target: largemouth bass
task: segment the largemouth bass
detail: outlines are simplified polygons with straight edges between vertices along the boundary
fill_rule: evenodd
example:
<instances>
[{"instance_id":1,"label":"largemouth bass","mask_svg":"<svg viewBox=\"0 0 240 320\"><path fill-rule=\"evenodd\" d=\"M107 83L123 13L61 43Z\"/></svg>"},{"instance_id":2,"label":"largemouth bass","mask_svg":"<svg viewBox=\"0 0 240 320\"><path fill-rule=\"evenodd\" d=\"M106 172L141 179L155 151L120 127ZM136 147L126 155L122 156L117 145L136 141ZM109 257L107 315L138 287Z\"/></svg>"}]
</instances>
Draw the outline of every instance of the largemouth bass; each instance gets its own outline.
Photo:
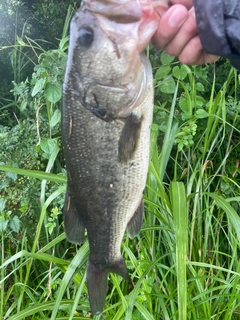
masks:
<instances>
[{"instance_id":1,"label":"largemouth bass","mask_svg":"<svg viewBox=\"0 0 240 320\"><path fill-rule=\"evenodd\" d=\"M138 234L141 228L143 213L142 193L145 186L149 160L149 150L150 128L152 121L153 97L153 83L151 66L148 60L142 52L156 30L159 18L154 6L167 6L168 0L149 1L130 0L85 0L71 21L69 53L63 89L62 126L62 140L68 178L64 209L64 219L66 235L70 242L79 244L84 241L86 228L90 247L90 253L87 270L87 283L92 314L103 311L107 291L107 276L110 271L122 276L126 281L130 280L120 249L125 230L131 239Z\"/></svg>"}]
</instances>

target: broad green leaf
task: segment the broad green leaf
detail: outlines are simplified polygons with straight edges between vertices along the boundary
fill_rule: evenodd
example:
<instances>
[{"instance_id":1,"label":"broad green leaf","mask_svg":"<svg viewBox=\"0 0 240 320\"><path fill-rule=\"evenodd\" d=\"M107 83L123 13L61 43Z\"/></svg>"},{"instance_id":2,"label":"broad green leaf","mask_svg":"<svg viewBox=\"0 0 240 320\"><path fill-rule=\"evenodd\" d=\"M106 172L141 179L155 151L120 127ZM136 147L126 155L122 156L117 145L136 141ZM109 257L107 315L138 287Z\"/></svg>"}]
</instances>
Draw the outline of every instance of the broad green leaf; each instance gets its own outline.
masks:
<instances>
[{"instance_id":1,"label":"broad green leaf","mask_svg":"<svg viewBox=\"0 0 240 320\"><path fill-rule=\"evenodd\" d=\"M50 121L50 125L52 129L56 124L60 123L61 118L61 114L60 110L56 109L58 110L55 110L52 117Z\"/></svg>"},{"instance_id":2,"label":"broad green leaf","mask_svg":"<svg viewBox=\"0 0 240 320\"><path fill-rule=\"evenodd\" d=\"M61 99L62 95L62 85L59 83L54 83L48 82L46 85L45 92L46 98L49 102L53 103L57 103Z\"/></svg>"},{"instance_id":3,"label":"broad green leaf","mask_svg":"<svg viewBox=\"0 0 240 320\"><path fill-rule=\"evenodd\" d=\"M11 220L10 218L9 224L10 228L15 232L18 233L20 229L20 223L21 223L19 218L17 218L19 217L15 215Z\"/></svg>"},{"instance_id":4,"label":"broad green leaf","mask_svg":"<svg viewBox=\"0 0 240 320\"><path fill-rule=\"evenodd\" d=\"M191 110L200 108L204 111L202 108L206 102L205 99L199 96L196 96L194 101L189 101L185 95L182 95L179 100L179 106L181 110L185 113L190 113L189 111ZM196 117L199 118L201 118L202 115L203 117L203 113L200 111L198 117L198 113L196 113ZM206 113L204 113L204 117L205 119L206 117ZM195 103L197 104L194 104ZM208 114L207 115L208 117Z\"/></svg>"},{"instance_id":5,"label":"broad green leaf","mask_svg":"<svg viewBox=\"0 0 240 320\"><path fill-rule=\"evenodd\" d=\"M183 64L181 67L177 66L174 67L172 71L174 76L175 77L180 80L181 80L185 79L188 73L186 68Z\"/></svg>"},{"instance_id":6,"label":"broad green leaf","mask_svg":"<svg viewBox=\"0 0 240 320\"><path fill-rule=\"evenodd\" d=\"M20 111L22 112L26 109L28 102L26 101L22 101L20 107Z\"/></svg>"},{"instance_id":7,"label":"broad green leaf","mask_svg":"<svg viewBox=\"0 0 240 320\"><path fill-rule=\"evenodd\" d=\"M171 67L168 65L163 65L159 67L155 75L155 78L158 80L164 79L169 73L171 71Z\"/></svg>"},{"instance_id":8,"label":"broad green leaf","mask_svg":"<svg viewBox=\"0 0 240 320\"><path fill-rule=\"evenodd\" d=\"M189 108L188 103L188 99L183 95L182 95L179 100L179 105L180 109L184 112L188 112Z\"/></svg>"},{"instance_id":9,"label":"broad green leaf","mask_svg":"<svg viewBox=\"0 0 240 320\"><path fill-rule=\"evenodd\" d=\"M32 97L33 97L43 89L45 84L45 78L42 78L38 80L37 81L33 89L32 90L32 95L31 93Z\"/></svg>"},{"instance_id":10,"label":"broad green leaf","mask_svg":"<svg viewBox=\"0 0 240 320\"><path fill-rule=\"evenodd\" d=\"M42 139L40 142L40 146L43 151L48 154L51 154L53 151L57 143L56 140L52 139Z\"/></svg>"},{"instance_id":11,"label":"broad green leaf","mask_svg":"<svg viewBox=\"0 0 240 320\"><path fill-rule=\"evenodd\" d=\"M196 85L196 90L202 92L206 91L205 90L204 85L203 84L198 82L199 83L196 83L195 87Z\"/></svg>"},{"instance_id":12,"label":"broad green leaf","mask_svg":"<svg viewBox=\"0 0 240 320\"><path fill-rule=\"evenodd\" d=\"M0 212L3 212L4 211L7 200L8 199L4 198L0 197Z\"/></svg>"},{"instance_id":13,"label":"broad green leaf","mask_svg":"<svg viewBox=\"0 0 240 320\"><path fill-rule=\"evenodd\" d=\"M200 119L205 118L206 118L210 115L203 109L198 109L197 111L196 109L195 116L195 117Z\"/></svg>"},{"instance_id":14,"label":"broad green leaf","mask_svg":"<svg viewBox=\"0 0 240 320\"><path fill-rule=\"evenodd\" d=\"M17 174L13 172L8 172L7 171L6 176L14 181L16 181L17 177Z\"/></svg>"},{"instance_id":15,"label":"broad green leaf","mask_svg":"<svg viewBox=\"0 0 240 320\"><path fill-rule=\"evenodd\" d=\"M3 216L0 216L0 232L2 232L6 230L8 222L10 221L6 220L5 220Z\"/></svg>"},{"instance_id":16,"label":"broad green leaf","mask_svg":"<svg viewBox=\"0 0 240 320\"><path fill-rule=\"evenodd\" d=\"M154 123L151 125L151 131L158 131L158 125Z\"/></svg>"},{"instance_id":17,"label":"broad green leaf","mask_svg":"<svg viewBox=\"0 0 240 320\"><path fill-rule=\"evenodd\" d=\"M201 108L206 104L206 100L201 96L200 95L196 95L196 100L195 98L196 104L195 108L196 107L197 108Z\"/></svg>"},{"instance_id":18,"label":"broad green leaf","mask_svg":"<svg viewBox=\"0 0 240 320\"><path fill-rule=\"evenodd\" d=\"M166 51L163 51L161 54L161 55L160 59L162 64L165 65L169 65L175 58L175 57L168 55Z\"/></svg>"},{"instance_id":19,"label":"broad green leaf","mask_svg":"<svg viewBox=\"0 0 240 320\"><path fill-rule=\"evenodd\" d=\"M174 93L176 88L176 84L173 78L171 77L172 76L168 77L161 82L159 82L159 90L164 93L169 94L170 94Z\"/></svg>"}]
</instances>

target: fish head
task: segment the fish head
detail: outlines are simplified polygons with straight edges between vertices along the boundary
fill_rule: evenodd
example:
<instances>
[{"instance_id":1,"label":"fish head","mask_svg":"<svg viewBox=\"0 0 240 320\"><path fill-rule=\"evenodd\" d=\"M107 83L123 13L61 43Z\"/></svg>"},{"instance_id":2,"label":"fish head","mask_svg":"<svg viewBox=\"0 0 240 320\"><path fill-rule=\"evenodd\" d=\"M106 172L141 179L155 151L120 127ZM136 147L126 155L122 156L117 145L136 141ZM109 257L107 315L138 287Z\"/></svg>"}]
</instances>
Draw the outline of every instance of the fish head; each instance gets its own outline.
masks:
<instances>
[{"instance_id":1,"label":"fish head","mask_svg":"<svg viewBox=\"0 0 240 320\"><path fill-rule=\"evenodd\" d=\"M144 6L139 0L133 1L102 0L98 1L85 0L79 10L75 15L71 22L69 51L67 67L64 85L64 90L71 88L75 97L79 99L82 105L97 116L106 121L110 121L119 117L127 117L138 104L142 101L147 89L147 83L149 72L149 65L142 56L141 53L149 42L157 27L159 17L152 5L149 7L149 1L144 2Z\"/></svg>"}]
</instances>

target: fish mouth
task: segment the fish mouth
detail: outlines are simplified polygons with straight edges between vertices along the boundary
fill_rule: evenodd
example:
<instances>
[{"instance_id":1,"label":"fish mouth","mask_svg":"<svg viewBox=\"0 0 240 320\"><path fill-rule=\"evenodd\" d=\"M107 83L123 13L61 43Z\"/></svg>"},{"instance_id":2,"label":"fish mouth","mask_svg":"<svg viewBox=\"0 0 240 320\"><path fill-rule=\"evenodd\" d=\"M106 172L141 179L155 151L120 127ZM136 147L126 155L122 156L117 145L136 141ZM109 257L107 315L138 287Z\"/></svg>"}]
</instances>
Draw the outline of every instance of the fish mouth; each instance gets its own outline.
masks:
<instances>
[{"instance_id":1,"label":"fish mouth","mask_svg":"<svg viewBox=\"0 0 240 320\"><path fill-rule=\"evenodd\" d=\"M121 33L125 36L126 28L127 26L129 32L137 39L138 52L141 53L150 42L157 29L162 13L168 8L170 0L83 0L82 5L85 9L96 17L103 31L112 35L116 34L121 35ZM116 24L119 25L112 28L112 24Z\"/></svg>"},{"instance_id":2,"label":"fish mouth","mask_svg":"<svg viewBox=\"0 0 240 320\"><path fill-rule=\"evenodd\" d=\"M85 0L83 4L83 7L85 4L89 11L90 11L95 14L99 14L103 16L104 16L110 20L120 23L133 23L141 20L142 14L142 10L139 1L135 1L129 0L125 1L121 1L122 3L121 2L120 4L118 0L99 0L95 1L89 0Z\"/></svg>"},{"instance_id":3,"label":"fish mouth","mask_svg":"<svg viewBox=\"0 0 240 320\"><path fill-rule=\"evenodd\" d=\"M83 1L83 6L85 5L88 9L90 11L96 14L100 14L100 15L104 16L110 20L120 23L126 24L127 23L133 23L137 22L141 20L143 15L143 11L146 11L146 8L149 8L155 11L159 15L158 11L155 8L160 7L167 9L169 1L167 0L134 0L136 1L128 0L121 0L121 3L119 3L119 0L94 0L96 1L88 0Z\"/></svg>"}]
</instances>

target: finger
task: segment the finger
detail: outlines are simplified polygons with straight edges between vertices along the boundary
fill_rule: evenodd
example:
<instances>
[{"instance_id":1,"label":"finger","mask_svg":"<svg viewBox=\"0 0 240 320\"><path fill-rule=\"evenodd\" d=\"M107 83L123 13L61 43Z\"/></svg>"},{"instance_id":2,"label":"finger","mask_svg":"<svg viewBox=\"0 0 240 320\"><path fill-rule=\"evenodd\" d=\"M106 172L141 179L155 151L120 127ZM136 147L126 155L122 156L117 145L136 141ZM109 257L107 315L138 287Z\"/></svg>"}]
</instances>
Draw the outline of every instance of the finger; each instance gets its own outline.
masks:
<instances>
[{"instance_id":1,"label":"finger","mask_svg":"<svg viewBox=\"0 0 240 320\"><path fill-rule=\"evenodd\" d=\"M195 36L190 40L179 55L178 57L180 61L184 64L196 65L204 63L204 53L200 40L198 36Z\"/></svg>"},{"instance_id":2,"label":"finger","mask_svg":"<svg viewBox=\"0 0 240 320\"><path fill-rule=\"evenodd\" d=\"M193 1L191 0L171 0L171 2L173 5L176 4L180 4L184 6L189 9L193 6Z\"/></svg>"},{"instance_id":3,"label":"finger","mask_svg":"<svg viewBox=\"0 0 240 320\"><path fill-rule=\"evenodd\" d=\"M175 56L179 56L191 39L196 36L198 32L196 22L194 11L194 8L191 8L188 12L188 17L181 27L177 34L175 36L169 44L167 44L165 48L168 53L169 54Z\"/></svg>"},{"instance_id":4,"label":"finger","mask_svg":"<svg viewBox=\"0 0 240 320\"><path fill-rule=\"evenodd\" d=\"M157 49L161 49L163 48L174 38L176 34L179 30L181 26L188 17L188 11L184 6L180 5L175 5L171 7L163 14L159 23L158 29L154 36L153 35L152 41L154 45Z\"/></svg>"},{"instance_id":5,"label":"finger","mask_svg":"<svg viewBox=\"0 0 240 320\"><path fill-rule=\"evenodd\" d=\"M213 54L208 54L204 53L204 63L213 63L220 59L220 56L212 55ZM201 64L200 62L199 64Z\"/></svg>"},{"instance_id":6,"label":"finger","mask_svg":"<svg viewBox=\"0 0 240 320\"><path fill-rule=\"evenodd\" d=\"M206 63L211 63L216 61L220 58L219 57L214 55L208 54L204 51L199 37L195 35L189 42L182 51L178 58L184 64L194 65L198 65Z\"/></svg>"}]
</instances>

